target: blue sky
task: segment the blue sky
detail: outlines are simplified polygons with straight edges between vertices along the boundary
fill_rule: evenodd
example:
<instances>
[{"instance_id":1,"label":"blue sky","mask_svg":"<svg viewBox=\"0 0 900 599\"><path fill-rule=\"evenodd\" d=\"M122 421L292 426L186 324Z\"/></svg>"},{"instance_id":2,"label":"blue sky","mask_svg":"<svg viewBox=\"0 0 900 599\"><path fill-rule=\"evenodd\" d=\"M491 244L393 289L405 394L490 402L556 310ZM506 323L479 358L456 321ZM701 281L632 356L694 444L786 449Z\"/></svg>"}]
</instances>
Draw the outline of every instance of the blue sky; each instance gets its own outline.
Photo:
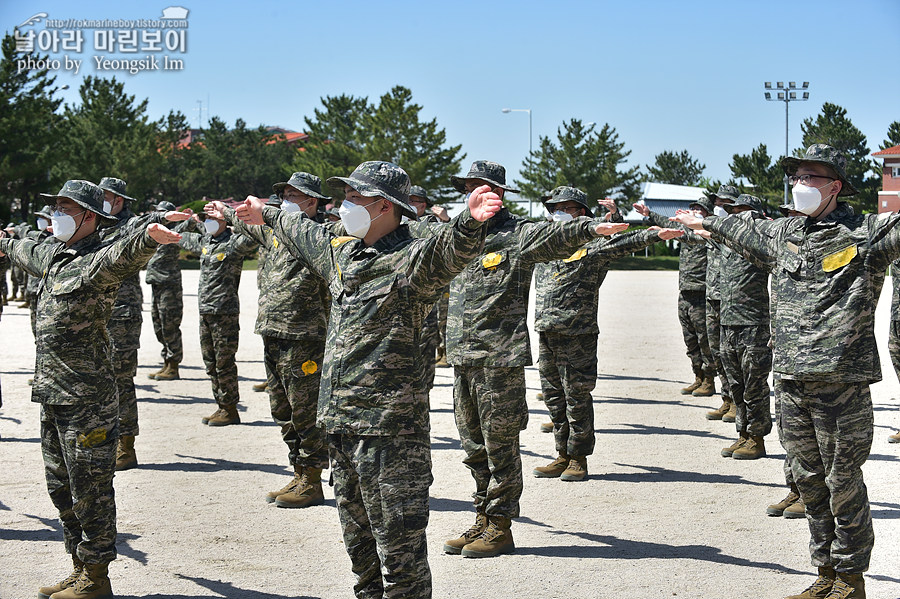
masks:
<instances>
[{"instance_id":1,"label":"blue sky","mask_svg":"<svg viewBox=\"0 0 900 599\"><path fill-rule=\"evenodd\" d=\"M401 1L208 2L64 1L2 2L0 18L7 31L39 11L54 19L157 19L171 5L189 8L188 46L182 72L146 72L116 75L138 99L147 98L154 119L175 108L196 124L198 100L230 124L241 117L251 125L265 124L303 130L303 118L320 105L320 97L344 93L376 100L398 83L411 89L425 119L436 117L452 144L462 144L467 163L480 158L497 160L515 176L528 150L528 116L524 113L502 114L503 107L532 109L535 147L540 135L552 135L570 117L612 126L632 152L628 165L646 165L662 150L687 150L707 166L706 176L727 180L731 157L765 143L776 156L784 149L784 103L764 101L763 81L810 81L810 101L790 103L790 149L799 146L801 120L817 114L826 100L843 106L875 152L891 121L900 120L900 4L897 0L815 1L595 1L581 0L430 3ZM74 102L82 76L99 73L84 65L78 77L62 72L57 82L71 85L64 98ZM91 31L80 54L69 54L92 64Z\"/></svg>"}]
</instances>

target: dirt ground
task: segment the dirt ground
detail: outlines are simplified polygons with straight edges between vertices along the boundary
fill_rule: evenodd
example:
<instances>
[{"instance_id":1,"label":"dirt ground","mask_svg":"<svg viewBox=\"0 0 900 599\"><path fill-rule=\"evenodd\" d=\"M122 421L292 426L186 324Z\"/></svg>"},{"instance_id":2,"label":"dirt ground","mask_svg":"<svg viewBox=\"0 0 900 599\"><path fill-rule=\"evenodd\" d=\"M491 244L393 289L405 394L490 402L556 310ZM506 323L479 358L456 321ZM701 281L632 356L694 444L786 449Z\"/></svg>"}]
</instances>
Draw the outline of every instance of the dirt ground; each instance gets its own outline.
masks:
<instances>
[{"instance_id":1,"label":"dirt ground","mask_svg":"<svg viewBox=\"0 0 900 599\"><path fill-rule=\"evenodd\" d=\"M676 317L677 272L613 271L601 288L599 373L595 397L597 447L589 462L590 479L579 484L531 477L531 469L554 458L552 437L537 430L548 414L534 395L540 388L536 368L527 368L530 422L521 436L525 482L520 518L514 522L516 554L476 561L441 553L442 542L466 529L473 520L470 496L475 486L465 467L452 415L452 369L438 369L431 402L434 477L428 538L435 597L596 598L778 598L804 589L812 580L806 521L767 517L764 508L786 495L782 473L783 452L774 433L767 439L768 458L747 462L721 458L718 451L736 436L733 425L705 420L703 414L721 400L679 395L690 374ZM141 467L116 475L119 556L109 569L117 597L290 599L352 597L353 578L342 540L331 487L325 487L326 505L301 510L280 509L263 501L263 495L289 481L286 450L270 417L267 396L250 389L264 378L261 339L252 333L256 300L255 271L244 272L239 363L242 425L209 429L199 421L215 409L199 352L196 290L198 271L185 271L185 359L180 382L155 382L145 375L159 368L158 347L146 309L137 379L141 430L136 446ZM2 313L0 354L4 405L0 416L0 599L34 597L38 586L56 581L70 570L57 517L46 491L39 447L39 406L31 402L26 379L32 375L34 352L27 311L10 304ZM887 436L900 426L900 388L886 353L890 283L888 279L876 321L886 381L874 385L875 442L864 470L875 523L876 544L866 584L869 598L900 598L900 445L888 445Z\"/></svg>"}]
</instances>

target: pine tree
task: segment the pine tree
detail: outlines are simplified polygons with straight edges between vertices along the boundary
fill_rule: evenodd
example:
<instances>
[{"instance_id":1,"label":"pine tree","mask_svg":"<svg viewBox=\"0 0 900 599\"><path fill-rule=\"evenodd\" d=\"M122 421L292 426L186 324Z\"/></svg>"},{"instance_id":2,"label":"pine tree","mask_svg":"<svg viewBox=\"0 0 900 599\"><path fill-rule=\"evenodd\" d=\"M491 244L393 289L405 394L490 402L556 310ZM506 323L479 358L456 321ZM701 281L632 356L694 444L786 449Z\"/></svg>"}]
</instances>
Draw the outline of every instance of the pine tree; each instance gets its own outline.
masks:
<instances>
[{"instance_id":1,"label":"pine tree","mask_svg":"<svg viewBox=\"0 0 900 599\"><path fill-rule=\"evenodd\" d=\"M784 172L780 165L780 160L774 160L769 156L766 144L761 144L748 155L734 154L730 168L734 179L744 179L754 186L749 192L756 196L767 200L770 204L779 205L784 201Z\"/></svg>"},{"instance_id":2,"label":"pine tree","mask_svg":"<svg viewBox=\"0 0 900 599\"><path fill-rule=\"evenodd\" d=\"M878 148L881 150L900 145L900 121L894 121L889 126L886 138Z\"/></svg>"},{"instance_id":3,"label":"pine tree","mask_svg":"<svg viewBox=\"0 0 900 599\"><path fill-rule=\"evenodd\" d=\"M694 186L699 184L706 166L691 157L685 149L679 153L667 150L655 156L654 166L648 165L646 167L648 174L646 180L661 183L689 186Z\"/></svg>"}]
</instances>

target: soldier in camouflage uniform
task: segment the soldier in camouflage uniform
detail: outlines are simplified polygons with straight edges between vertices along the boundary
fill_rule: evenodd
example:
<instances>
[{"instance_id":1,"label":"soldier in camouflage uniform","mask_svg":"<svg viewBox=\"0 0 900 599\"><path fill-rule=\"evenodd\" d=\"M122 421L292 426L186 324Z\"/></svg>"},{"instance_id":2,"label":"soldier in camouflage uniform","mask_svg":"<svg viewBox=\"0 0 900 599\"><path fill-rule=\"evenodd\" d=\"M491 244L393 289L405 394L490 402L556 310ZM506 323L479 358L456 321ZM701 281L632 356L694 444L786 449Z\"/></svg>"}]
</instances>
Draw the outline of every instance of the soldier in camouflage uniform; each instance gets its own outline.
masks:
<instances>
[{"instance_id":1,"label":"soldier in camouflage uniform","mask_svg":"<svg viewBox=\"0 0 900 599\"><path fill-rule=\"evenodd\" d=\"M162 346L160 355L163 361L162 369L147 375L150 379L162 381L180 379L179 365L183 358L183 345L180 327L183 315L183 295L181 269L179 265L180 250L177 244L160 246L146 266L145 281L151 288L152 293L151 316L155 336ZM158 212L167 212L177 209L172 202L162 201L155 207ZM185 222L175 228L175 232L183 232L189 224Z\"/></svg>"},{"instance_id":2,"label":"soldier in camouflage uniform","mask_svg":"<svg viewBox=\"0 0 900 599\"><path fill-rule=\"evenodd\" d=\"M548 465L535 468L533 474L540 478L559 478L565 481L581 481L587 476L587 457L593 453L595 443L592 393L597 381L597 344L599 333L597 321L599 294L610 261L644 248L661 239L669 239L683 235L681 230L654 228L590 242L563 260L536 264L534 277L536 286L535 330L539 335L538 365L543 396L554 426L555 447L559 456ZM594 217L587 194L576 188L563 186L557 188L541 199L555 222L567 222L579 217ZM612 212L612 222L622 222L622 216L617 209Z\"/></svg>"},{"instance_id":3,"label":"soldier in camouflage uniform","mask_svg":"<svg viewBox=\"0 0 900 599\"><path fill-rule=\"evenodd\" d=\"M234 233L221 218L206 216L202 225L206 233L184 232L179 245L188 252L199 255L201 268L198 293L198 302L200 318L200 347L207 374L211 380L213 397L219 407L210 415L201 419L202 423L215 427L241 423L237 408L239 400L238 375L235 357L239 341L239 318L240 308L238 292L243 263L257 248L257 243L248 237Z\"/></svg>"},{"instance_id":4,"label":"soldier in camouflage uniform","mask_svg":"<svg viewBox=\"0 0 900 599\"><path fill-rule=\"evenodd\" d=\"M888 344L890 358L896 374L900 379L900 260L891 263L892 292L891 317ZM900 431L888 437L888 443L900 443Z\"/></svg>"},{"instance_id":5,"label":"soldier in camouflage uniform","mask_svg":"<svg viewBox=\"0 0 900 599\"><path fill-rule=\"evenodd\" d=\"M288 460L295 473L293 479L281 489L267 493L264 500L284 508L302 508L325 503L321 483L322 470L328 466L328 456L323 431L316 423L316 412L325 347L325 337L331 299L325 282L308 267L305 262L294 257L270 226L246 225L237 218L234 211L217 202L207 205L207 214L223 218L239 233L255 241L267 251L266 267L258 272L260 290L258 315L255 332L262 336L271 412L274 421L279 424L283 440L288 448ZM272 187L281 198L280 209L286 213L303 213L316 222L321 222L317 204L332 199L322 194L320 178L305 172L294 172L287 182L277 183Z\"/></svg>"},{"instance_id":6,"label":"soldier in camouflage uniform","mask_svg":"<svg viewBox=\"0 0 900 599\"><path fill-rule=\"evenodd\" d=\"M694 216L681 215L678 220L692 227L702 227L723 238L735 249L753 254L773 268L772 288L778 304L773 316L775 387L781 410L779 424L795 480L804 501L811 534L810 553L820 573L814 584L795 598L824 597L839 599L865 597L863 573L868 567L874 540L871 514L861 468L870 453L873 436L873 412L869 385L882 379L874 332L874 313L888 264L900 257L900 215L892 213L858 215L837 197L856 194L846 175L846 159L840 151L824 144L813 144L802 158L788 157L781 162L792 186L795 209L809 216L768 221L734 218L700 220Z\"/></svg>"},{"instance_id":7,"label":"soldier in camouflage uniform","mask_svg":"<svg viewBox=\"0 0 900 599\"><path fill-rule=\"evenodd\" d=\"M11 277L13 281L13 299L18 299L23 301L20 307L28 307L27 291L28 275L27 270L13 263L11 266ZM21 222L20 224L13 227L15 233L13 238L20 239L27 239L29 233L33 230L28 222Z\"/></svg>"},{"instance_id":8,"label":"soldier in camouflage uniform","mask_svg":"<svg viewBox=\"0 0 900 599\"><path fill-rule=\"evenodd\" d=\"M386 162L364 162L348 177L329 178L329 184L344 189L345 199L341 207L343 229L352 236L339 237L302 215L293 215L265 206L254 197L237 210L242 219L259 225L260 215L290 252L326 280L333 297L326 344L329 360L325 362L317 416L327 433L337 505L344 532L344 540L357 580L354 590L358 598L431 598L431 577L427 559L428 489L432 481L430 450L428 397L420 382L426 358L421 349L422 324L427 310L436 302L441 290L482 248L485 231L483 223L500 209L500 199L487 188L478 189L469 199L469 207L446 226L425 237L413 238L401 215L416 219L416 213L408 203L409 178L401 168Z\"/></svg>"},{"instance_id":9,"label":"soldier in camouflage uniform","mask_svg":"<svg viewBox=\"0 0 900 599\"><path fill-rule=\"evenodd\" d=\"M116 557L116 515L113 484L115 453L119 431L116 376L106 327L121 282L145 265L159 243L172 243L178 236L156 223L120 237L114 242L103 242L97 230L101 220L113 224L117 219L102 209L103 191L88 181L67 181L58 194L41 194L57 205L53 227L58 240L46 241L0 239L0 251L41 281L36 298L37 309L36 370L31 399L41 404L41 445L49 494L60 515L66 551L72 555L74 569L71 575L55 585L40 588L39 597L59 599L94 599L112 596L107 564Z\"/></svg>"},{"instance_id":10,"label":"soldier in camouflage uniform","mask_svg":"<svg viewBox=\"0 0 900 599\"><path fill-rule=\"evenodd\" d=\"M40 242L47 240L52 238L52 233L47 230L50 224L51 215L49 206L44 206L41 210L33 212L36 219L37 228L27 234L25 238ZM29 276L27 281L26 290L26 300L29 304L30 312L31 328L36 339L36 304L35 302L41 281L41 277Z\"/></svg>"},{"instance_id":11,"label":"soldier in camouflage uniform","mask_svg":"<svg viewBox=\"0 0 900 599\"><path fill-rule=\"evenodd\" d=\"M514 216L504 208L489 223L484 253L469 265L452 283L448 331L448 362L454 366L454 411L467 466L475 479L476 524L458 538L445 541L444 552L471 557L489 557L514 551L510 520L519 516L519 501L523 486L518 434L527 425L524 366L532 364L526 319L529 292L534 264L565 258L599 236L624 230L628 225L581 219L569 223L535 222ZM504 167L493 162L479 160L473 163L468 175L450 179L457 190L466 194L486 184L499 196L516 190L506 185Z\"/></svg>"},{"instance_id":12,"label":"soldier in camouflage uniform","mask_svg":"<svg viewBox=\"0 0 900 599\"><path fill-rule=\"evenodd\" d=\"M258 289L262 294L262 286L268 276L269 268L267 265L267 260L268 250L264 245L260 245L257 254L257 285ZM272 193L266 202L267 206L281 207L282 201L278 194ZM267 392L269 384L268 379L253 385L252 390L256 392Z\"/></svg>"}]
</instances>

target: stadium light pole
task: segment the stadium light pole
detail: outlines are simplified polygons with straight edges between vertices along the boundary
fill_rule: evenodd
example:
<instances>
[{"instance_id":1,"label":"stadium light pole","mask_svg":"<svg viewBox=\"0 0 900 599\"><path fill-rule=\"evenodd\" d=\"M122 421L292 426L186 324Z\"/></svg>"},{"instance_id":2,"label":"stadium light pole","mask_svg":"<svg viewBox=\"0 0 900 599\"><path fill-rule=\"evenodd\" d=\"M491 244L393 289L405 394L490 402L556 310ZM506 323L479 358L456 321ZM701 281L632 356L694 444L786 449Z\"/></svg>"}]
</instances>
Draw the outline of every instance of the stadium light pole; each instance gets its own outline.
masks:
<instances>
[{"instance_id":1,"label":"stadium light pole","mask_svg":"<svg viewBox=\"0 0 900 599\"><path fill-rule=\"evenodd\" d=\"M789 156L789 144L788 140L789 132L788 124L789 114L789 103L793 101L807 101L809 98L809 82L804 81L800 88L795 81L789 81L786 87L784 83L779 81L774 89L771 82L764 82L765 94L766 101L783 101L785 104L785 157ZM786 205L789 201L789 187L786 175L784 181L784 202ZM771 95L775 93L775 98ZM797 95L802 92L802 96Z\"/></svg>"},{"instance_id":2,"label":"stadium light pole","mask_svg":"<svg viewBox=\"0 0 900 599\"><path fill-rule=\"evenodd\" d=\"M529 159L531 158L531 154L533 150L532 139L532 109L519 109L503 108L502 112L506 114L513 112L527 112L529 121ZM533 200L529 197L529 217L533 217Z\"/></svg>"}]
</instances>

